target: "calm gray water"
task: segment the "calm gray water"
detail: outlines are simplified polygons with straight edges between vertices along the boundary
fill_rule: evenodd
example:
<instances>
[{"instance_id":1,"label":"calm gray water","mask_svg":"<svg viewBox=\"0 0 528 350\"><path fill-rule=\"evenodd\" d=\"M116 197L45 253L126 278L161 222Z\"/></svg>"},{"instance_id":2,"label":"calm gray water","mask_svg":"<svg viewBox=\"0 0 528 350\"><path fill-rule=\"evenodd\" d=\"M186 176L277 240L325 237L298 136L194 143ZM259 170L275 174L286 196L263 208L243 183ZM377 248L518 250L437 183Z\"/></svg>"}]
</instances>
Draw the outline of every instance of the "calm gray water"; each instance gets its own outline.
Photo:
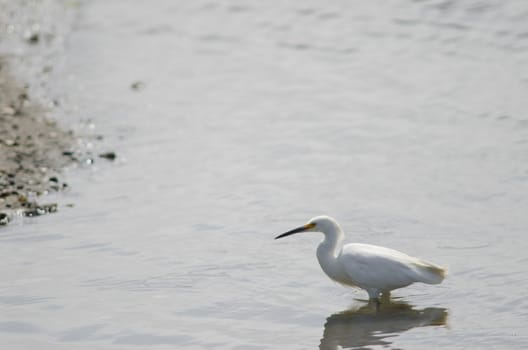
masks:
<instances>
[{"instance_id":1,"label":"calm gray water","mask_svg":"<svg viewBox=\"0 0 528 350\"><path fill-rule=\"evenodd\" d=\"M98 1L80 2L60 60L56 62L48 93L61 99L60 116L65 125L77 125L80 133L105 135L102 142L79 141L96 152L115 149L119 158L114 164L97 159L94 166L66 171L71 192L50 198L75 207L63 207L58 214L16 223L0 231L0 311L0 341L11 349L290 349L383 348L414 349L523 348L528 346L528 254L528 4L524 1L198 1ZM389 246L449 267L450 276L439 286L416 285L394 292L394 302L377 313L362 301L367 294L337 286L322 273L315 257L318 233L276 241L272 237L323 213L336 217L348 235L348 240ZM129 88L137 80L145 84L138 92Z\"/></svg>"}]
</instances>

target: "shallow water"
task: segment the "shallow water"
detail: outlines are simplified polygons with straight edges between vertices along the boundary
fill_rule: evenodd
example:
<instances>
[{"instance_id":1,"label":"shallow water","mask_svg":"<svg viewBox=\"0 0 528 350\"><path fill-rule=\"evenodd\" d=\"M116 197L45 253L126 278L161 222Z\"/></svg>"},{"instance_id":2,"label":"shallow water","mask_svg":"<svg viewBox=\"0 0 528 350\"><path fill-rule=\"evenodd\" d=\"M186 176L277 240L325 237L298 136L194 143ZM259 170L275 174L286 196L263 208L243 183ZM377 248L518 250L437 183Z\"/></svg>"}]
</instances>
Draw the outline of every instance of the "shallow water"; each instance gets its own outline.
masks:
<instances>
[{"instance_id":1,"label":"shallow water","mask_svg":"<svg viewBox=\"0 0 528 350\"><path fill-rule=\"evenodd\" d=\"M86 145L97 151L115 150L119 156L115 165L97 158L94 166L66 171L72 191L49 199L75 205L50 216L19 222L0 231L1 275L4 282L0 292L0 340L14 349L213 348L217 349L404 348L520 348L528 346L528 302L523 294L528 288L528 243L525 237L528 221L528 7L524 1L496 2L397 1L390 4L379 2L207 1L181 2L101 1L82 2L63 57L56 64L49 93L60 98L63 124L80 126L80 132L105 135L105 141ZM416 285L394 292L394 301L377 312L364 302L365 292L344 289L328 280L319 267L314 252L320 237L314 234L276 241L272 238L322 212L336 217L348 234L348 240L389 246L449 267L449 276L441 286ZM144 89L130 89L137 80L144 83Z\"/></svg>"}]
</instances>

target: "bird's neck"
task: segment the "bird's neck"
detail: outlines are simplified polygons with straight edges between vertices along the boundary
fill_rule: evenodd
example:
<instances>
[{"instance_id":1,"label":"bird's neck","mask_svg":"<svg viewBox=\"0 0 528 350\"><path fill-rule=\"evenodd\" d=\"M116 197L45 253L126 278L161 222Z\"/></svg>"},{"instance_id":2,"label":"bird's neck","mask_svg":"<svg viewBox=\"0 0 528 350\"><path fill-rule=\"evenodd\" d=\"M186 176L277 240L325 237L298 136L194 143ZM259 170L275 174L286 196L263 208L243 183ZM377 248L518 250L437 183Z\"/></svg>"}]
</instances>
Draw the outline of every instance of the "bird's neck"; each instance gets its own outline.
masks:
<instances>
[{"instance_id":1,"label":"bird's neck","mask_svg":"<svg viewBox=\"0 0 528 350\"><path fill-rule=\"evenodd\" d=\"M329 233L324 233L324 238L319 245L318 250L320 250L326 254L329 254L335 257L339 254L342 243L344 240L344 234L340 228L336 226L336 229Z\"/></svg>"},{"instance_id":2,"label":"bird's neck","mask_svg":"<svg viewBox=\"0 0 528 350\"><path fill-rule=\"evenodd\" d=\"M339 256L342 245L344 239L344 235L341 229L337 226L336 230L330 233L325 233L325 237L318 246L317 251L317 257L323 271L330 277L335 280L340 282L343 278L342 274L343 274L342 268L336 258Z\"/></svg>"}]
</instances>

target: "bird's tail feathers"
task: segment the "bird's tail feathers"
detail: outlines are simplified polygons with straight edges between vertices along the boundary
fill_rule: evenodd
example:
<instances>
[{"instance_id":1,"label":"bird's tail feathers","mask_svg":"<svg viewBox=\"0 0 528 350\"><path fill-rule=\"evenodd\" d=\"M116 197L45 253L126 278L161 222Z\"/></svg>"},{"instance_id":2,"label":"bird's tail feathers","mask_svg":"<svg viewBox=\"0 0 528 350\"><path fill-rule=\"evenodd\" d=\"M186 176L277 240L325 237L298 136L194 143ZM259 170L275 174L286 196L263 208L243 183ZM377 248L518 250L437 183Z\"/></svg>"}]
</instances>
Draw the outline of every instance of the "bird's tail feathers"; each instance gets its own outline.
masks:
<instances>
[{"instance_id":1,"label":"bird's tail feathers","mask_svg":"<svg viewBox=\"0 0 528 350\"><path fill-rule=\"evenodd\" d=\"M420 277L420 281L424 283L431 284L438 284L442 282L447 275L447 270L444 268L426 261L421 260L415 263L416 269Z\"/></svg>"}]
</instances>

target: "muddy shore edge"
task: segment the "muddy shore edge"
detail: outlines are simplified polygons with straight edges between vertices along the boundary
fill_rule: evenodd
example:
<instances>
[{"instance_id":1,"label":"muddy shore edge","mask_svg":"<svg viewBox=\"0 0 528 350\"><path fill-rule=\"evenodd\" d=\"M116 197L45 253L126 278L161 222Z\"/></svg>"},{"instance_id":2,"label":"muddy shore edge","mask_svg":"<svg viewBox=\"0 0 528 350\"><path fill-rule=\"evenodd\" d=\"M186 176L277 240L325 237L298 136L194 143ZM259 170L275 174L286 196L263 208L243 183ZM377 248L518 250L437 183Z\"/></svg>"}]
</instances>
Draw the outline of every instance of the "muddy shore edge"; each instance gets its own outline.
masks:
<instances>
[{"instance_id":1,"label":"muddy shore edge","mask_svg":"<svg viewBox=\"0 0 528 350\"><path fill-rule=\"evenodd\" d=\"M63 53L64 40L70 30L68 16L72 17L75 9L71 6L72 2L42 0L21 2L4 0L0 0L0 6L3 10L0 17L0 225L5 225L15 216L37 216L57 211L57 204L47 202L45 195L52 192L67 190L69 185L61 178L63 168L77 161L74 149L76 138L73 132L65 130L55 121L54 105L46 102L42 95L47 93L46 87L49 80L49 73L54 69L53 61Z\"/></svg>"},{"instance_id":2,"label":"muddy shore edge","mask_svg":"<svg viewBox=\"0 0 528 350\"><path fill-rule=\"evenodd\" d=\"M50 192L64 190L69 186L61 180L61 169L73 161L73 155L71 151L74 140L73 133L64 130L58 126L56 122L46 117L45 109L41 106L33 104L26 88L12 78L5 62L0 61L0 224L5 224L9 221L9 217L17 211L24 216L35 216L57 211L57 206L52 203L40 203L41 196Z\"/></svg>"}]
</instances>

